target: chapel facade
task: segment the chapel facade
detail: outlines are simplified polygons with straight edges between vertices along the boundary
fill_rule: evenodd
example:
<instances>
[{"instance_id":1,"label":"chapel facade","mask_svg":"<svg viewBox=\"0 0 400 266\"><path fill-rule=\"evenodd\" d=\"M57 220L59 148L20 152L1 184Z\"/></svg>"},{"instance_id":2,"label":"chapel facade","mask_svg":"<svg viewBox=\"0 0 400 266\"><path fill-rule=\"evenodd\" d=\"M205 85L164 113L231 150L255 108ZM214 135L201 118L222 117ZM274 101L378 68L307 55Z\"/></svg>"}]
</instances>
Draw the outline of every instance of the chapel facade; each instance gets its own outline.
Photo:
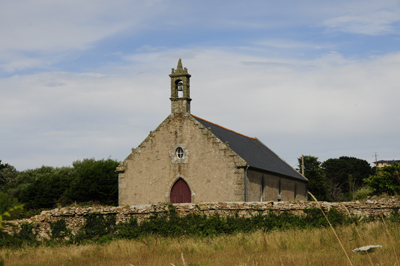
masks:
<instances>
[{"instance_id":1,"label":"chapel facade","mask_svg":"<svg viewBox=\"0 0 400 266\"><path fill-rule=\"evenodd\" d=\"M163 202L174 203L270 201L306 200L308 180L294 169L256 138L246 136L213 123L191 114L190 107L191 103L190 92L190 75L187 69L182 67L181 59L179 59L177 68L172 70L170 75L171 81L171 114L135 149L129 155L116 169L119 177L119 206L139 205Z\"/></svg>"}]
</instances>

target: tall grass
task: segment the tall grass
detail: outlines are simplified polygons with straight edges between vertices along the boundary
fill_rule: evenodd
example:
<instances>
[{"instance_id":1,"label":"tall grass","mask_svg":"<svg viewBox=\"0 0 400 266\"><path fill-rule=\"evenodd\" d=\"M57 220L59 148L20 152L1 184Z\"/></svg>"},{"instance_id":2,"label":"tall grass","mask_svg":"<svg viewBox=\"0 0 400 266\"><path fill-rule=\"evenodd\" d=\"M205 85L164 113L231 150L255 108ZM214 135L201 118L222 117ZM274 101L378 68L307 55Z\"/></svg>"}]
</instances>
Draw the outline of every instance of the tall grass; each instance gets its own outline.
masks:
<instances>
[{"instance_id":1,"label":"tall grass","mask_svg":"<svg viewBox=\"0 0 400 266\"><path fill-rule=\"evenodd\" d=\"M101 245L95 244L60 246L50 246L28 247L17 249L1 249L0 254L5 260L5 265L136 265L173 265L177 266L186 265L227 265L231 266L282 265L347 265L348 261L337 241L336 236L327 227L317 229L293 229L281 231L242 233L212 237L187 237L173 238L154 236L149 236L134 240L122 240L112 241ZM336 227L336 233L354 265L370 265L369 257L350 251L365 244L379 244L384 246L369 255L373 265L395 265L399 254L393 254L394 247L399 251L400 237L398 233L394 234L389 232L399 232L399 223L388 222L384 224L380 221L357 225L359 235L354 229L353 225Z\"/></svg>"},{"instance_id":2,"label":"tall grass","mask_svg":"<svg viewBox=\"0 0 400 266\"><path fill-rule=\"evenodd\" d=\"M314 196L311 192L308 192L317 203L318 206L323 214L325 218L329 224L330 227L332 231L339 243L342 249L345 254L348 261L351 266L353 266L353 264L346 251L346 250L343 245L342 242L336 232L327 216L324 211L319 202Z\"/></svg>"}]
</instances>

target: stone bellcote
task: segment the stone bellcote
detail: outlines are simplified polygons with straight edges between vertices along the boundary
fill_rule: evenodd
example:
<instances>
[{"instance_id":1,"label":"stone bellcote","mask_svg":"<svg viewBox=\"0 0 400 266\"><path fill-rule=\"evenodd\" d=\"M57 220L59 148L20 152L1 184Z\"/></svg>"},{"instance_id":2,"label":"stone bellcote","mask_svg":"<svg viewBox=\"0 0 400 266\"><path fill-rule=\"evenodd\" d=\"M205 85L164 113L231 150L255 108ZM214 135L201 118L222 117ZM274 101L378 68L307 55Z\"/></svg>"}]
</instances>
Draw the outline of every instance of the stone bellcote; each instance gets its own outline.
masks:
<instances>
[{"instance_id":1,"label":"stone bellcote","mask_svg":"<svg viewBox=\"0 0 400 266\"><path fill-rule=\"evenodd\" d=\"M190 79L191 75L188 72L187 68L183 68L182 65L181 59L179 59L178 64L176 69L172 68L172 73L169 75L171 79L171 113L186 113L184 112L190 113L190 104L191 100L190 95Z\"/></svg>"}]
</instances>

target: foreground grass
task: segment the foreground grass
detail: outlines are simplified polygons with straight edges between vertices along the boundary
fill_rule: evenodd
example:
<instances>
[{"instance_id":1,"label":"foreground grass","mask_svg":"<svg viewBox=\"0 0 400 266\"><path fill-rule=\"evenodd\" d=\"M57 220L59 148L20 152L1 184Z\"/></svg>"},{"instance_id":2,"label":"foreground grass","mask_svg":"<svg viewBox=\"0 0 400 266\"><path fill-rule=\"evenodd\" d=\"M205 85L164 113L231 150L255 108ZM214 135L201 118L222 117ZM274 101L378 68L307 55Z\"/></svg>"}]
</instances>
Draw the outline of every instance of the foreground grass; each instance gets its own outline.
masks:
<instances>
[{"instance_id":1,"label":"foreground grass","mask_svg":"<svg viewBox=\"0 0 400 266\"><path fill-rule=\"evenodd\" d=\"M4 259L6 265L128 265L188 265L301 265L350 265L335 236L329 228L322 229L275 231L269 233L259 232L248 234L240 234L210 238L162 238L154 236L143 238L139 240L120 240L101 245L97 244L89 244L77 246L29 247L18 249L1 249L0 254ZM400 238L399 225L395 223L385 224L381 222L362 224L358 227L350 226L336 228L337 233L354 266L355 265L383 265L399 265L400 253ZM353 249L364 245L376 245L381 244L383 247L368 255L363 255L351 252Z\"/></svg>"}]
</instances>

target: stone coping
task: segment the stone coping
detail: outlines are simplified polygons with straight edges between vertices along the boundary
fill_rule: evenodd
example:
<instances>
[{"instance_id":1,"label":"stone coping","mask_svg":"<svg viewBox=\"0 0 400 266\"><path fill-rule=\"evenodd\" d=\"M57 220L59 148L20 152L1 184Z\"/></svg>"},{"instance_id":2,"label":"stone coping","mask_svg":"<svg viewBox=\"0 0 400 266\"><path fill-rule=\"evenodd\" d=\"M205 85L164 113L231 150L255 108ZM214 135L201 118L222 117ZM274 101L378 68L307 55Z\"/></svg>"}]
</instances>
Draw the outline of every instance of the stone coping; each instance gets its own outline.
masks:
<instances>
[{"instance_id":1,"label":"stone coping","mask_svg":"<svg viewBox=\"0 0 400 266\"><path fill-rule=\"evenodd\" d=\"M284 211L299 210L318 207L317 202L311 201L281 201L277 202L271 201L266 202L209 202L173 204L178 213L185 212L216 210L234 211L241 210L248 210L253 211L264 210L280 210ZM132 214L146 214L168 212L168 207L167 203L160 203L156 204L123 206L96 206L83 208L81 207L70 207L58 208L41 212L41 214L24 220L33 222L42 221L50 217L58 217L85 216L91 213L108 214L121 214L125 215ZM350 210L395 209L400 207L399 199L393 197L391 198L384 198L375 200L371 200L347 202L319 202L322 207L329 208L333 207L340 210L345 207ZM365 214L370 213L370 211L366 211Z\"/></svg>"}]
</instances>

